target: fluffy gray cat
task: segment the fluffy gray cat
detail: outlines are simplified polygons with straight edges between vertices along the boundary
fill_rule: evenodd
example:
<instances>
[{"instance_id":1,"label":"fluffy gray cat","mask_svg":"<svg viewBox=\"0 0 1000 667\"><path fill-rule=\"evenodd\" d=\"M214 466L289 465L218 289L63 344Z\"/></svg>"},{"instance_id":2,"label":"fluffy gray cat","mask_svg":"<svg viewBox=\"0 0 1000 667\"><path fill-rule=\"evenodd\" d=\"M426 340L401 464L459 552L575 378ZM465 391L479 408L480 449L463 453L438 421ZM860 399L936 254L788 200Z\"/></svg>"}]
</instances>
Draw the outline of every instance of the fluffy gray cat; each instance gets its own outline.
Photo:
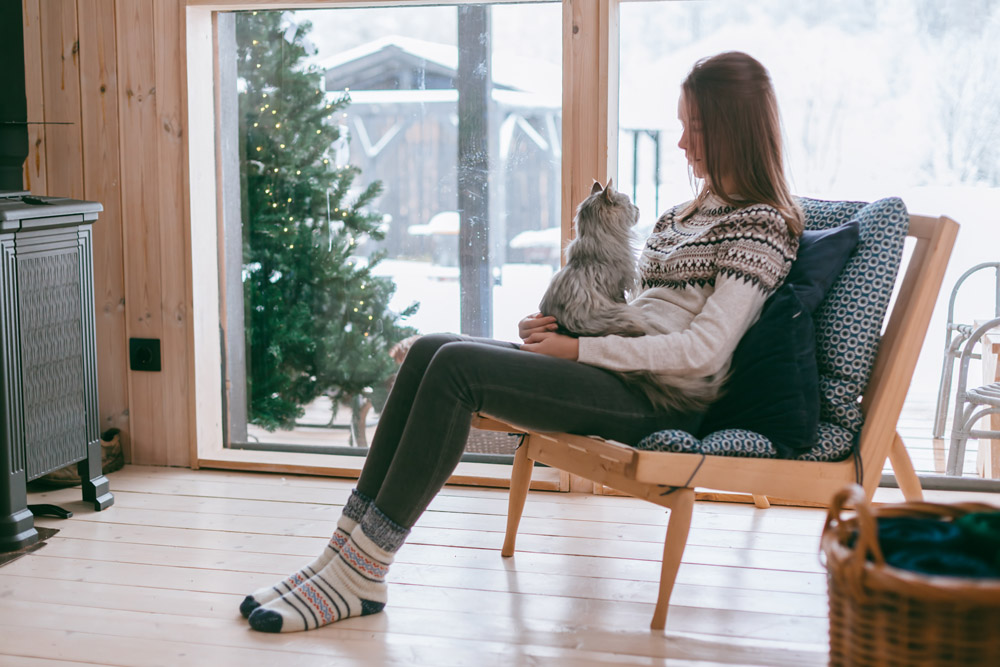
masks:
<instances>
[{"instance_id":1,"label":"fluffy gray cat","mask_svg":"<svg viewBox=\"0 0 1000 667\"><path fill-rule=\"evenodd\" d=\"M627 297L637 289L638 275L634 253L632 229L639 217L639 211L625 194L614 191L610 180L606 188L595 181L591 193L579 206L574 219L575 237L565 248L566 264L553 277L539 305L541 314L555 316L560 332L575 336L597 336L613 334L635 336L644 334L646 330L639 312L627 304Z\"/></svg>"},{"instance_id":2,"label":"fluffy gray cat","mask_svg":"<svg viewBox=\"0 0 1000 667\"><path fill-rule=\"evenodd\" d=\"M540 313L556 317L558 332L576 337L614 335L637 336L656 332L648 330L642 312L627 302L638 286L638 271L633 246L632 228L638 220L639 211L625 194L615 191L610 180L605 188L595 181L590 195L579 205L574 220L576 236L565 248L566 264L553 277L539 305ZM689 412L703 410L717 392L718 382L707 383L702 379L657 375L648 371L631 371L617 373L642 390L656 407L670 411Z\"/></svg>"}]
</instances>

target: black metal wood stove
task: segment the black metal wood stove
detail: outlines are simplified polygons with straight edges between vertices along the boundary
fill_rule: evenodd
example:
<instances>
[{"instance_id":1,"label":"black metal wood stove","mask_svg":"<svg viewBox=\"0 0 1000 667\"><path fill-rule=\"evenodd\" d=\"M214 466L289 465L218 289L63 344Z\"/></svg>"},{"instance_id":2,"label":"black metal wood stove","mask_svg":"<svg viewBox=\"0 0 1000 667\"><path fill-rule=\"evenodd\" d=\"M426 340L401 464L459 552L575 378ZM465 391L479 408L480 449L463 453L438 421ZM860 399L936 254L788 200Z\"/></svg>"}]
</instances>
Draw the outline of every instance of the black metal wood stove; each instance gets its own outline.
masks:
<instances>
[{"instance_id":1,"label":"black metal wood stove","mask_svg":"<svg viewBox=\"0 0 1000 667\"><path fill-rule=\"evenodd\" d=\"M2 421L0 460L4 474L0 478L0 551L17 549L37 539L32 516L26 505L26 482L75 462L83 483L83 498L102 510L113 503L107 479L102 475L97 388L91 226L102 207L98 203L46 197L0 195L0 375L3 379L0 406Z\"/></svg>"}]
</instances>

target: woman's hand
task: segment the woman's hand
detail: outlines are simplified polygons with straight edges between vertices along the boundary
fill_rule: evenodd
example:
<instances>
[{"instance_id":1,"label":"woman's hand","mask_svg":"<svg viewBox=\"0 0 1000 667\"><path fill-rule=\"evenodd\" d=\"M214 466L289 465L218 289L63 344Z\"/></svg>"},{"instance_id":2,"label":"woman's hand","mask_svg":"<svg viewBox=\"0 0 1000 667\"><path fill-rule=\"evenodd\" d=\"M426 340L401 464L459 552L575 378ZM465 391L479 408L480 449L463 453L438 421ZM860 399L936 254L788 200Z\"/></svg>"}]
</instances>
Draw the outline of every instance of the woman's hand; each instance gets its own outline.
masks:
<instances>
[{"instance_id":1,"label":"woman's hand","mask_svg":"<svg viewBox=\"0 0 1000 667\"><path fill-rule=\"evenodd\" d=\"M519 336L524 342L528 342L529 337L536 333L551 332L557 329L557 325L555 317L551 316L543 316L537 312L527 316L518 322L518 326Z\"/></svg>"},{"instance_id":2,"label":"woman's hand","mask_svg":"<svg viewBox=\"0 0 1000 667\"><path fill-rule=\"evenodd\" d=\"M574 361L578 360L579 348L578 338L545 331L531 334L519 348L523 350Z\"/></svg>"}]
</instances>

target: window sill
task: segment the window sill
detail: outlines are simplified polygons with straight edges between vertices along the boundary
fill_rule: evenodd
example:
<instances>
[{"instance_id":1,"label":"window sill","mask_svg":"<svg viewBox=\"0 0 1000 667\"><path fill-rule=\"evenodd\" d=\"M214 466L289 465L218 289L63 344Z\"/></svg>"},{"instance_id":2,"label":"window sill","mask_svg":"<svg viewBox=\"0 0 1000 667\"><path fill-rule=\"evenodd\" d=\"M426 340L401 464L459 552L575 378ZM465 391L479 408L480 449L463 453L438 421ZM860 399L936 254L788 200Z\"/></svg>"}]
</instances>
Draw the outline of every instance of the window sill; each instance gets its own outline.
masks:
<instances>
[{"instance_id":1,"label":"window sill","mask_svg":"<svg viewBox=\"0 0 1000 667\"><path fill-rule=\"evenodd\" d=\"M354 456L224 449L198 459L197 468L204 468L350 478L358 478L365 458ZM460 462L447 484L501 488L509 488L511 466L502 464ZM560 490L560 471L554 468L536 467L532 474L530 490Z\"/></svg>"}]
</instances>

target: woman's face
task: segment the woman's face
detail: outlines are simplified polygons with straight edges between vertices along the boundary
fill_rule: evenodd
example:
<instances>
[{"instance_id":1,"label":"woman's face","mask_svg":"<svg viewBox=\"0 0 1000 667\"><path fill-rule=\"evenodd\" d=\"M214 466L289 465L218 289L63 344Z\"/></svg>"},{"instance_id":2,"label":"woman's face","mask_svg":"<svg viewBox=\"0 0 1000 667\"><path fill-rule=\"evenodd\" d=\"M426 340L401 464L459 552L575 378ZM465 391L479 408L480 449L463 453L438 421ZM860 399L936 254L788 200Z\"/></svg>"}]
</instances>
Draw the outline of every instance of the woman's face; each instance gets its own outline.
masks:
<instances>
[{"instance_id":1,"label":"woman's face","mask_svg":"<svg viewBox=\"0 0 1000 667\"><path fill-rule=\"evenodd\" d=\"M677 146L683 151L695 177L705 179L707 175L704 160L704 143L700 125L700 120L691 118L685 96L682 91L678 101L678 117L682 126L682 134Z\"/></svg>"}]
</instances>

